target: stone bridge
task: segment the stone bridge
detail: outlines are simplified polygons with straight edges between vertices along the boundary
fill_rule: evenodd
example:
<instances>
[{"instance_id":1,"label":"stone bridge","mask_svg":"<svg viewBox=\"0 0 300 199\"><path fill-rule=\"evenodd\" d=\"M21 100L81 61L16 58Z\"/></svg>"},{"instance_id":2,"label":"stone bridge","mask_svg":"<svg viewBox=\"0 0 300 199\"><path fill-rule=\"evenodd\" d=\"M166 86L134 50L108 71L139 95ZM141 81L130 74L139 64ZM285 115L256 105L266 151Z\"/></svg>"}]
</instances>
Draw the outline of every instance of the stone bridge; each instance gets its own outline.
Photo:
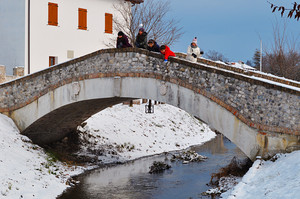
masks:
<instances>
[{"instance_id":1,"label":"stone bridge","mask_svg":"<svg viewBox=\"0 0 300 199\"><path fill-rule=\"evenodd\" d=\"M202 59L197 63L192 63L178 57L170 59L168 63L163 62L162 55L139 49L128 49L113 49L101 50L4 84L0 85L0 112L12 118L21 132L31 138L35 143L44 144L62 139L71 131L92 115L110 106L130 99L145 98L160 101L180 108L184 110L205 122L212 128L222 133L233 142L249 157L253 159L258 155L268 157L278 152L295 151L300 145L299 137L300 133L300 82L290 81L274 77L272 81L263 79L261 74L235 69L231 69L229 66Z\"/></svg>"}]
</instances>

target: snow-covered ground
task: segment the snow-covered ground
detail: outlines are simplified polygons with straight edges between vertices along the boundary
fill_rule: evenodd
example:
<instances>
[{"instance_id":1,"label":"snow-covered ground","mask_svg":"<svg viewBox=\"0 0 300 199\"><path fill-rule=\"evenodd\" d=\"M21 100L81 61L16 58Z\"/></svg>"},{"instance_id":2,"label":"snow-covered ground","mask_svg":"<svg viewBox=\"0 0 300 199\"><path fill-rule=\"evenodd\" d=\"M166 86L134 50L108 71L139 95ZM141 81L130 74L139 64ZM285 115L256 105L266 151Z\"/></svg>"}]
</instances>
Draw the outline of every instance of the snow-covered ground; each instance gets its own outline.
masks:
<instances>
[{"instance_id":1,"label":"snow-covered ground","mask_svg":"<svg viewBox=\"0 0 300 199\"><path fill-rule=\"evenodd\" d=\"M66 184L70 176L78 174L82 172L84 168L80 167L68 166L59 162L53 162L56 160L45 153L43 149L31 143L31 142L27 137L20 135L19 131L11 119L5 116L0 114L0 180L1 178L0 187L0 198L15 199L22 199L20 198L29 199L47 199L54 198L66 189L69 185Z\"/></svg>"},{"instance_id":2,"label":"snow-covered ground","mask_svg":"<svg viewBox=\"0 0 300 199\"><path fill-rule=\"evenodd\" d=\"M276 155L276 158L270 161L256 160L253 165L250 169L242 179L232 190L222 194L222 198L233 199L292 199L300 198L299 194L300 186L300 151L296 151L289 154Z\"/></svg>"},{"instance_id":3,"label":"snow-covered ground","mask_svg":"<svg viewBox=\"0 0 300 199\"><path fill-rule=\"evenodd\" d=\"M209 130L209 128L182 110L166 105L161 105L155 106L155 114L144 114L144 105L136 105L132 108L122 105L117 105L92 116L84 127L80 127L82 139L92 143L91 147L97 148L103 145L111 150L104 150L103 155L98 158L104 162L119 161L123 161L160 153L167 151L178 150L186 148L192 145L200 144L213 138L215 134ZM18 130L12 120L5 116L0 114L0 198L11 199L21 199L19 198L31 199L35 198L42 199L51 199L62 193L68 186L66 183L69 177L80 173L84 171L84 167L79 167L69 166L57 161L55 162L53 158L45 153L43 149L33 144L27 137L20 135ZM292 153L283 155L278 155L276 162L257 160L238 184L231 190L222 194L222 198L235 199L255 199L268 198L272 199L293 198L299 198L300 176L300 150ZM81 152L83 156L89 154L88 146L83 146ZM115 153L105 153L106 151Z\"/></svg>"},{"instance_id":4,"label":"snow-covered ground","mask_svg":"<svg viewBox=\"0 0 300 199\"><path fill-rule=\"evenodd\" d=\"M83 145L81 153L86 155L91 148L101 150L105 145L106 151L98 158L103 162L119 161L121 162L138 158L170 151L185 149L193 145L198 145L208 141L215 137L215 133L211 131L209 127L193 117L184 111L172 106L164 104L156 105L154 114L145 114L145 104L140 105L135 105L129 109L127 105L117 105L111 108L108 108L93 116L86 121L87 125L78 129L84 133L81 136L83 140L87 140L88 143L92 143L92 145Z\"/></svg>"},{"instance_id":5,"label":"snow-covered ground","mask_svg":"<svg viewBox=\"0 0 300 199\"><path fill-rule=\"evenodd\" d=\"M200 123L199 121L180 109L167 105L161 105L155 106L155 114L144 114L144 108L145 104L142 105L134 105L133 109L123 105L118 105L107 109L91 117L84 128L80 127L85 133L81 134L82 138L86 138L90 145L88 146L82 146L81 155L92 155L88 149L98 149L102 147L104 150L104 155L99 157L103 162L124 161L168 151L183 149L193 145L201 144L215 137L215 133L210 130L206 125ZM66 184L69 177L83 172L86 168L80 167L68 166L54 159L41 148L33 144L27 137L20 135L19 131L11 119L5 116L0 114L0 198L15 199L25 198L26 199L48 199L55 198L63 192L69 185Z\"/></svg>"}]
</instances>

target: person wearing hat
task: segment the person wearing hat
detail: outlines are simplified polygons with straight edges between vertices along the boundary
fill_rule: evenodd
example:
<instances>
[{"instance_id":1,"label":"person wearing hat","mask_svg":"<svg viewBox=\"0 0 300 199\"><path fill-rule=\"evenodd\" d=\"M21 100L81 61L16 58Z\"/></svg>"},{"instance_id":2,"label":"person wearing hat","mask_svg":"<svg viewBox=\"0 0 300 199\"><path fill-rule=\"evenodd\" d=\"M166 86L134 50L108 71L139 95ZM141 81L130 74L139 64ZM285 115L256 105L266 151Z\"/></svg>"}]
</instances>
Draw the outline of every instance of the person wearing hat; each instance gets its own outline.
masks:
<instances>
[{"instance_id":1,"label":"person wearing hat","mask_svg":"<svg viewBox=\"0 0 300 199\"><path fill-rule=\"evenodd\" d=\"M197 58L201 56L201 52L199 47L197 45L197 37L195 37L192 42L189 46L187 52L187 54L186 59L190 61L195 63L196 61L197 63Z\"/></svg>"},{"instance_id":2,"label":"person wearing hat","mask_svg":"<svg viewBox=\"0 0 300 199\"><path fill-rule=\"evenodd\" d=\"M147 49L147 32L144 32L146 31L142 28L140 28L138 33L136 37L135 45L138 49L139 48Z\"/></svg>"},{"instance_id":3,"label":"person wearing hat","mask_svg":"<svg viewBox=\"0 0 300 199\"><path fill-rule=\"evenodd\" d=\"M159 47L159 46L155 40L151 39L148 41L147 51L148 50L154 52L160 52Z\"/></svg>"},{"instance_id":4,"label":"person wearing hat","mask_svg":"<svg viewBox=\"0 0 300 199\"><path fill-rule=\"evenodd\" d=\"M118 34L116 47L119 48L124 48L131 47L133 46L129 43L128 38L122 31L119 31Z\"/></svg>"}]
</instances>

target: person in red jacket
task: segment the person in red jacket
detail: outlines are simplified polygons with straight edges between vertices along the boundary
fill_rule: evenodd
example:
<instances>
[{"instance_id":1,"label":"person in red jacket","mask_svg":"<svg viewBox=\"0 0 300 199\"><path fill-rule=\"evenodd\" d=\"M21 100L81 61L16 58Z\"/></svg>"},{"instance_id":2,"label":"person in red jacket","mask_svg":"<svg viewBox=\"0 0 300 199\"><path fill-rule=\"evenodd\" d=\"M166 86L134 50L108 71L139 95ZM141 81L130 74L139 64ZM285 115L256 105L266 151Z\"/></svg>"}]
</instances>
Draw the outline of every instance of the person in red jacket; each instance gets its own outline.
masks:
<instances>
[{"instance_id":1,"label":"person in red jacket","mask_svg":"<svg viewBox=\"0 0 300 199\"><path fill-rule=\"evenodd\" d=\"M170 56L174 56L175 57L176 56L175 53L171 51L169 47L165 45L163 45L160 47L160 51L164 56L164 61L167 62L169 57Z\"/></svg>"}]
</instances>

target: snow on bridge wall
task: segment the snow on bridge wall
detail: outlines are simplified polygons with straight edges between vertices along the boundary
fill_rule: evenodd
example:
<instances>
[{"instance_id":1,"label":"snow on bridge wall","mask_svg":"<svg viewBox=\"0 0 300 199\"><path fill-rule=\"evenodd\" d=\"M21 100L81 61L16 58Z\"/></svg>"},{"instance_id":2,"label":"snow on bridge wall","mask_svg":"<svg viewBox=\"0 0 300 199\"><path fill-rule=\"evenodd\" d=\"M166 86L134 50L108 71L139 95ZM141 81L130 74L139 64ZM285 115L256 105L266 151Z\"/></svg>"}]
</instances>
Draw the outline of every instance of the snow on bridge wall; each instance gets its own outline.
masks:
<instances>
[{"instance_id":1,"label":"snow on bridge wall","mask_svg":"<svg viewBox=\"0 0 300 199\"><path fill-rule=\"evenodd\" d=\"M170 62L164 63L161 55L138 49L109 49L98 51L82 57L33 74L20 79L0 86L0 112L5 113L13 119L21 131L36 142L41 144L54 141L62 138L82 122L93 114L107 107L129 99L140 98L149 98L176 106L198 117L230 139L250 157L253 158L258 154L266 156L298 146L298 137L300 133L300 90L281 86L253 79L241 74L199 63L195 64L178 58L170 58Z\"/></svg>"}]
</instances>

